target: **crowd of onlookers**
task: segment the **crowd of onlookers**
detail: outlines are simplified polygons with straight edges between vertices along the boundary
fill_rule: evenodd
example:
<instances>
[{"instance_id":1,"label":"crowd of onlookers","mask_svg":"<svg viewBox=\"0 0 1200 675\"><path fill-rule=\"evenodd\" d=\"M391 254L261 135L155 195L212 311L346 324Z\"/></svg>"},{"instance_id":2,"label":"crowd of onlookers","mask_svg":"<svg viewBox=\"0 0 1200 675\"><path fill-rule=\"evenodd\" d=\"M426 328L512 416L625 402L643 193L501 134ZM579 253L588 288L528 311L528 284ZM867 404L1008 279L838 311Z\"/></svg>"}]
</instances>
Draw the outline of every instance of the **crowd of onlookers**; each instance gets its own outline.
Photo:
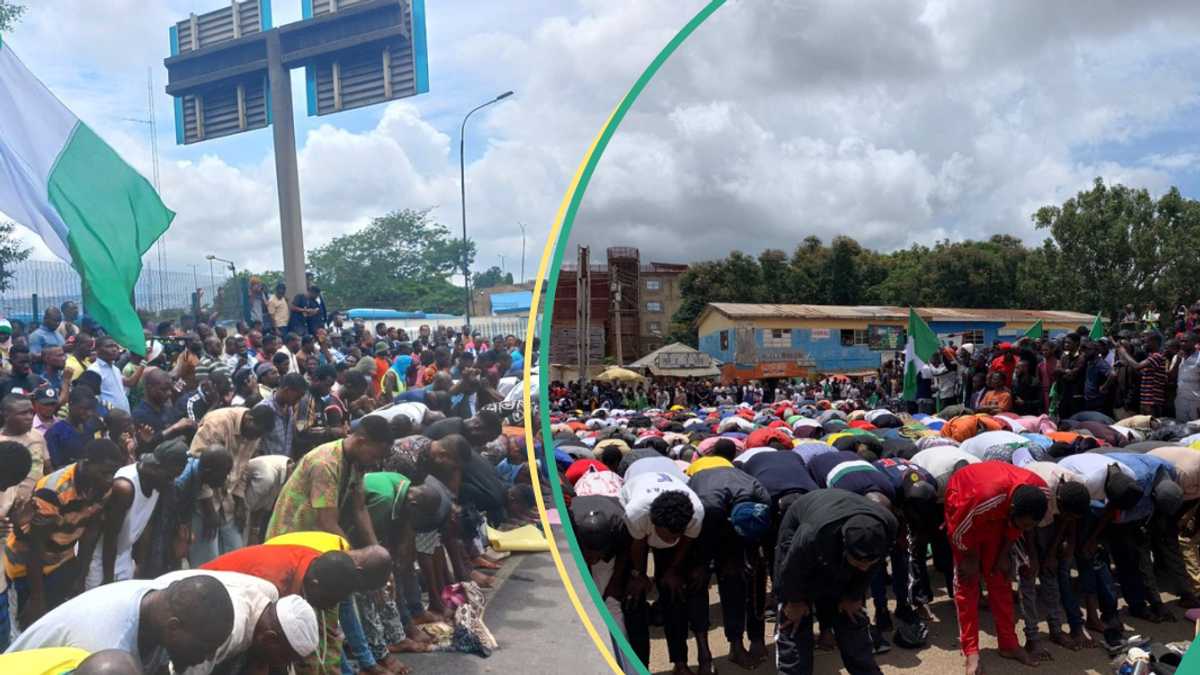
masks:
<instances>
[{"instance_id":1,"label":"crowd of onlookers","mask_svg":"<svg viewBox=\"0 0 1200 675\"><path fill-rule=\"evenodd\" d=\"M317 287L288 300L283 287L251 309L249 321L225 322L194 315L146 326L146 344L123 348L69 304L48 309L33 330L0 320L0 528L4 541L0 601L0 672L161 673L267 673L290 667L301 673L407 673L399 655L439 649L487 654L496 644L479 616L501 558L490 549L486 530L530 520L535 505L524 444L520 398L524 344L515 337L424 326L413 333L328 312Z\"/></svg>"}]
</instances>

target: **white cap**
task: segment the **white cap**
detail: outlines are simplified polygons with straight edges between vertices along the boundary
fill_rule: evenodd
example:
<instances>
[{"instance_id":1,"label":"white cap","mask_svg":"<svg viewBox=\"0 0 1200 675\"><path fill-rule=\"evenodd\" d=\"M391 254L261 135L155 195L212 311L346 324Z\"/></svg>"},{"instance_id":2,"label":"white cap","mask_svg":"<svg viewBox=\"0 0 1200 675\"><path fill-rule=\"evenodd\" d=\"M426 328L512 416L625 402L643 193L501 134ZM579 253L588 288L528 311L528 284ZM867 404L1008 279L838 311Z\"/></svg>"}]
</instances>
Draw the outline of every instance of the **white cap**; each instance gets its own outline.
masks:
<instances>
[{"instance_id":1,"label":"white cap","mask_svg":"<svg viewBox=\"0 0 1200 675\"><path fill-rule=\"evenodd\" d=\"M316 651L319 641L319 634L316 614L313 608L301 597L297 595L289 595L276 602L276 614L285 637L295 653L304 659Z\"/></svg>"}]
</instances>

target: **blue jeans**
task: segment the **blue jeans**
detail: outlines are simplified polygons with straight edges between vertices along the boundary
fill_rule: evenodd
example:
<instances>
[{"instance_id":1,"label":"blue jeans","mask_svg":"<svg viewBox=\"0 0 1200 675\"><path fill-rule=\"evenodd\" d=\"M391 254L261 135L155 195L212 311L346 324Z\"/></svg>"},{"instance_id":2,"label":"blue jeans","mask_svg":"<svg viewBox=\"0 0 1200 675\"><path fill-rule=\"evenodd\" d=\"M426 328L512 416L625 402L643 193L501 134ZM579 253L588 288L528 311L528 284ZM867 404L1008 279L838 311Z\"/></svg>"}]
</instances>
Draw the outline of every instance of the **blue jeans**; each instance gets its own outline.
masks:
<instances>
[{"instance_id":1,"label":"blue jeans","mask_svg":"<svg viewBox=\"0 0 1200 675\"><path fill-rule=\"evenodd\" d=\"M221 555L243 547L244 544L241 533L232 521L225 521L220 524L214 536L208 539L203 538L203 520L198 508L192 517L191 525L195 540L189 547L188 558L190 567L195 569Z\"/></svg>"},{"instance_id":2,"label":"blue jeans","mask_svg":"<svg viewBox=\"0 0 1200 675\"><path fill-rule=\"evenodd\" d=\"M348 663L351 658L356 662L359 670L373 668L377 663L370 649L352 597L341 602L339 606L339 619L342 631L345 636L344 654L341 668L343 675L352 675L358 671L351 668Z\"/></svg>"}]
</instances>

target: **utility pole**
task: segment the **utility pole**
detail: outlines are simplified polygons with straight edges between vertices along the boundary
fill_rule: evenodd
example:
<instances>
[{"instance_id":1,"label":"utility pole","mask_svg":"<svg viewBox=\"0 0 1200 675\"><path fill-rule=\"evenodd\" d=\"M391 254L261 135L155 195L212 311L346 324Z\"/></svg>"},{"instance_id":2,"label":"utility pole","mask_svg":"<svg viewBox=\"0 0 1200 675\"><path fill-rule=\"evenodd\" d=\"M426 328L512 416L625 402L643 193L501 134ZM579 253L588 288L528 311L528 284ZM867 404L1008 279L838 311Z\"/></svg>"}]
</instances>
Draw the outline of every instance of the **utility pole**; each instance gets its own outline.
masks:
<instances>
[{"instance_id":1,"label":"utility pole","mask_svg":"<svg viewBox=\"0 0 1200 675\"><path fill-rule=\"evenodd\" d=\"M614 295L615 319L616 347L616 359L618 367L623 365L623 347L621 294L621 284L619 280L614 280L611 287Z\"/></svg>"},{"instance_id":2,"label":"utility pole","mask_svg":"<svg viewBox=\"0 0 1200 675\"><path fill-rule=\"evenodd\" d=\"M525 283L525 260L526 238L526 227L524 223L518 223L521 230L522 239L521 258L521 284Z\"/></svg>"}]
</instances>

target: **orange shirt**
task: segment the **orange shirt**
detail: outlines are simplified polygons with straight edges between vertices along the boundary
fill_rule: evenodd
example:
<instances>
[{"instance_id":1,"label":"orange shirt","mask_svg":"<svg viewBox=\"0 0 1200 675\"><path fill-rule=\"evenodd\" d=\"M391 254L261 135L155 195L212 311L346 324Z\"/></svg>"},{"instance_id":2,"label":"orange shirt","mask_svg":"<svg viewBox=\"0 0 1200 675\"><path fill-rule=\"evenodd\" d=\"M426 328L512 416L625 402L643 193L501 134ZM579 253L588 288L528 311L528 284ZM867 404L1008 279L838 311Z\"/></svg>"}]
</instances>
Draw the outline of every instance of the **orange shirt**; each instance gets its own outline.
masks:
<instances>
[{"instance_id":1,"label":"orange shirt","mask_svg":"<svg viewBox=\"0 0 1200 675\"><path fill-rule=\"evenodd\" d=\"M996 412L1007 412L1012 410L1012 395L1008 391L998 390L990 390L985 393L981 399L979 404L981 409L987 409Z\"/></svg>"}]
</instances>

